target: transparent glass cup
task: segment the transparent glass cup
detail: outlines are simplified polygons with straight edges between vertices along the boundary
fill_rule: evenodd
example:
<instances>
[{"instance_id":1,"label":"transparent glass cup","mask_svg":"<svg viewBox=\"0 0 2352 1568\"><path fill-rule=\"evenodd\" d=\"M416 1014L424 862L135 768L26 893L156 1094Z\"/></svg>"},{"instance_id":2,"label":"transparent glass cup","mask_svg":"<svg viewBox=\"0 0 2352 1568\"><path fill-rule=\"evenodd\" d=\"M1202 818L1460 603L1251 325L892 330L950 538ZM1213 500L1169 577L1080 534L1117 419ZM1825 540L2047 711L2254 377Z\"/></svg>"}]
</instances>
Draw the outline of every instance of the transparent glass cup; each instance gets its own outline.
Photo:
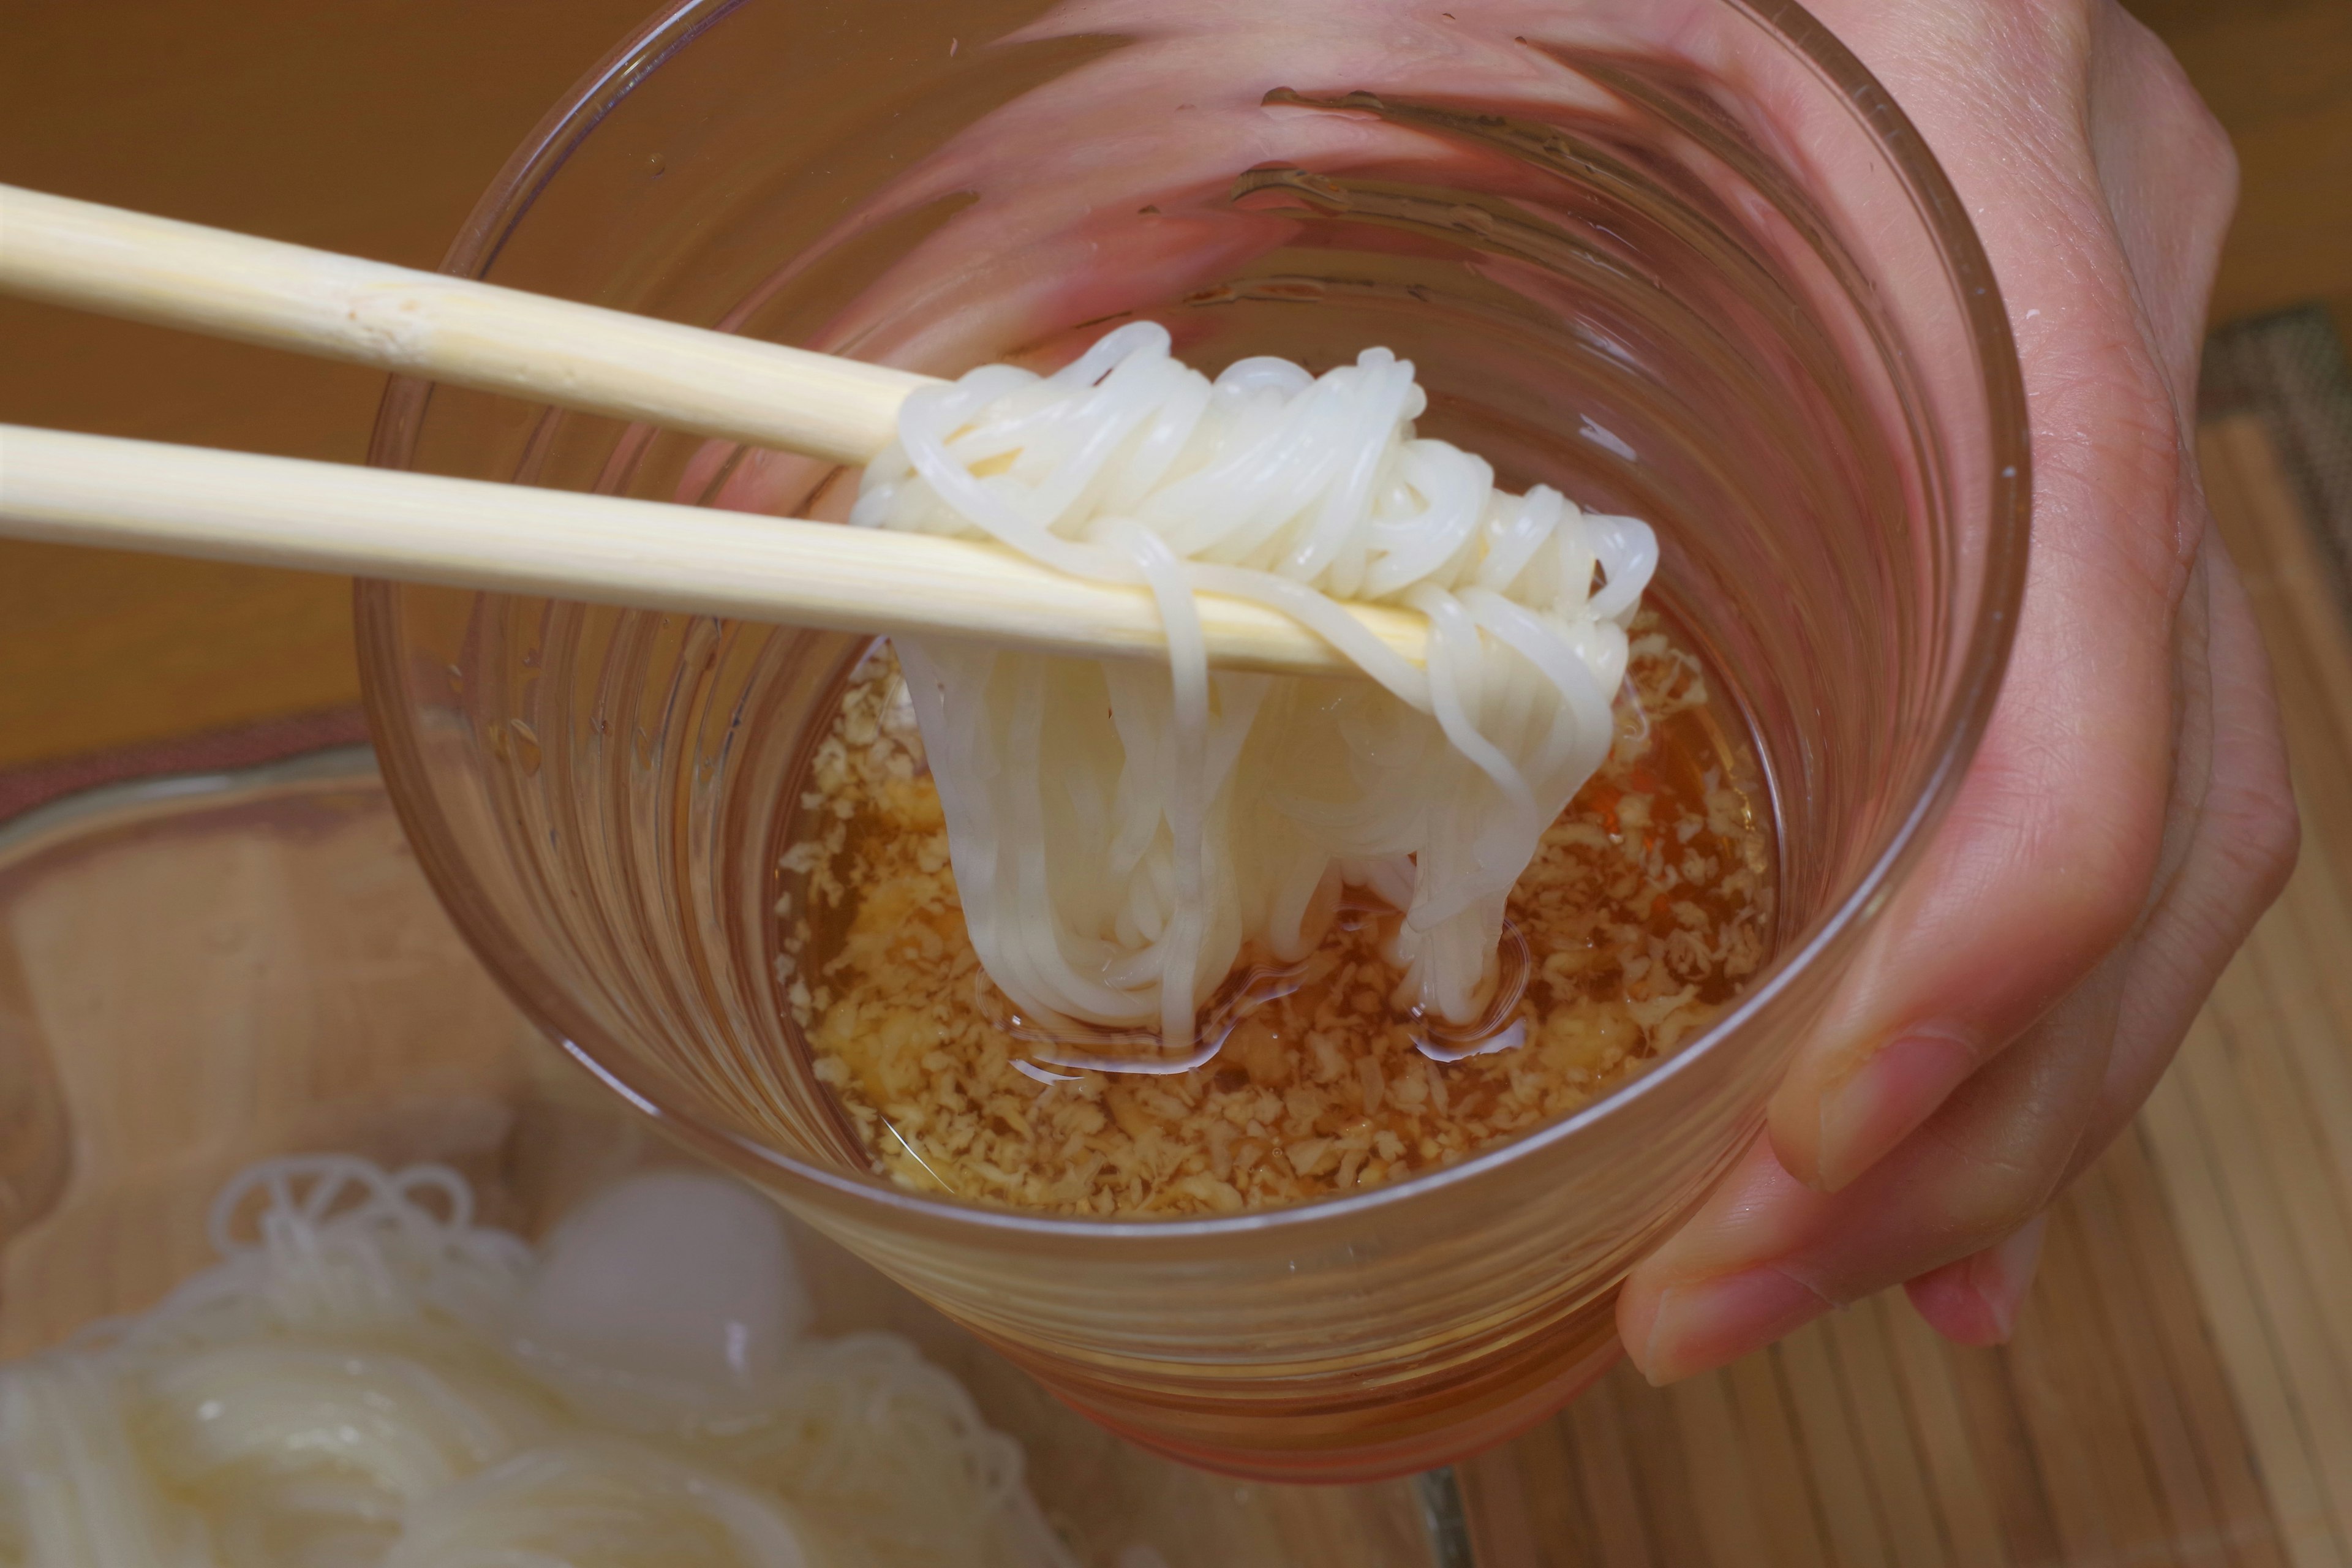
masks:
<instances>
[{"instance_id":1,"label":"transparent glass cup","mask_svg":"<svg viewBox=\"0 0 2352 1568\"><path fill-rule=\"evenodd\" d=\"M467 936L527 1012L639 1109L916 1290L1108 1426L1191 1463L1272 1479L1365 1479L1443 1464L1506 1437L1571 1399L1614 1356L1613 1291L1754 1135L1769 1089L1956 786L1991 708L2021 587L2028 495L2022 390L1990 269L1946 181L1884 89L1796 6L1725 0L1586 0L1408 10L1387 0L1275 0L1245 9L1184 4L697 0L654 18L543 121L478 207L446 265L499 282L948 374L1003 356L1048 363L1131 315L1161 320L1202 369L1265 352L1322 367L1380 342L1416 361L1432 400L1423 430L1472 446L1516 489L1538 480L1658 523L1665 550L1657 594L1738 692L1769 770L1779 839L1779 952L1749 993L1699 1041L1583 1112L1456 1166L1334 1202L1210 1219L1102 1222L1012 1212L904 1192L868 1173L786 1023L776 903L787 808L857 640L797 630L383 584L360 589L362 672L387 780L424 866ZM836 518L852 484L820 465L418 383L395 383L383 406L373 460L394 467Z\"/></svg>"}]
</instances>

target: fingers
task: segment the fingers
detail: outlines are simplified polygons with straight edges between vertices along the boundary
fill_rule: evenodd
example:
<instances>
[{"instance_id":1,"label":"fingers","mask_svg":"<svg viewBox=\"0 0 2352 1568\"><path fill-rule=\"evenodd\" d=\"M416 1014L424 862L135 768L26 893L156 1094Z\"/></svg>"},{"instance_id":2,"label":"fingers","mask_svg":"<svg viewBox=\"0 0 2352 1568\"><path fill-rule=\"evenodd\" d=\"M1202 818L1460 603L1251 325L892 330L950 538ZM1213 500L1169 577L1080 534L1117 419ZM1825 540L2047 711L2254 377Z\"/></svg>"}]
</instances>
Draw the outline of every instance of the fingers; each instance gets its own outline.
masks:
<instances>
[{"instance_id":1,"label":"fingers","mask_svg":"<svg viewBox=\"0 0 2352 1568\"><path fill-rule=\"evenodd\" d=\"M1931 1271L1908 1282L1905 1289L1916 1310L1944 1337L1964 1346L1981 1347L2008 1342L2037 1268L2047 1223L2047 1214L2039 1215L2004 1240L1969 1258Z\"/></svg>"},{"instance_id":2,"label":"fingers","mask_svg":"<svg viewBox=\"0 0 2352 1568\"><path fill-rule=\"evenodd\" d=\"M1869 16L1976 18L1966 43L2015 111L1987 116L1965 82L1901 69L1927 57L1883 38L1891 81L1943 158L1978 221L2019 327L2035 436L2036 530L2030 586L2001 704L1953 808L1770 1106L1769 1133L1687 1226L1631 1276L1620 1301L1620 1329L1637 1365L1661 1382L1743 1353L1823 1310L1903 1279L1931 1322L1967 1343L2005 1336L2030 1279L2042 1207L2136 1108L2293 856L2293 819L2260 651L2234 576L2210 540L2184 448L2205 293L2235 187L2229 153L2163 48L2106 0L2006 9L1891 7Z\"/></svg>"},{"instance_id":3,"label":"fingers","mask_svg":"<svg viewBox=\"0 0 2352 1568\"><path fill-rule=\"evenodd\" d=\"M1911 879L1886 910L1819 1033L1801 1053L1770 1106L1771 1139L1790 1171L1826 1191L1840 1190L1892 1149L2119 943L2140 916L2158 860L2171 762L2170 601L2114 563L2099 527L2051 508L2002 702L1952 810Z\"/></svg>"},{"instance_id":4,"label":"fingers","mask_svg":"<svg viewBox=\"0 0 2352 1568\"><path fill-rule=\"evenodd\" d=\"M2179 854L2167 853L2158 896L2124 965L2115 1038L2097 1103L2061 1183L2062 1189L2099 1156L2136 1113L2175 1054L2190 1021L2226 963L2284 887L2296 857L2299 831L2281 726L2264 651L2244 588L2218 536L2209 532L2179 621L2181 704L2175 808L2190 826ZM2043 1218L2040 1217L1993 1247L1907 1281L1906 1293L1924 1319L1949 1340L1970 1346L2005 1342L2029 1288L2040 1251Z\"/></svg>"},{"instance_id":5,"label":"fingers","mask_svg":"<svg viewBox=\"0 0 2352 1568\"><path fill-rule=\"evenodd\" d=\"M2117 960L1952 1095L1920 1129L1861 1181L1833 1194L1808 1187L1790 1177L1762 1139L1685 1226L1631 1274L1619 1299L1618 1327L1629 1353L1646 1376L1662 1383L1711 1368L1759 1347L1821 1312L1982 1252L2022 1228L2045 1207L2066 1173L2105 1079L2105 1045L2116 1016L2123 965ZM1994 1275L1967 1277L1980 1290Z\"/></svg>"},{"instance_id":6,"label":"fingers","mask_svg":"<svg viewBox=\"0 0 2352 1568\"><path fill-rule=\"evenodd\" d=\"M2131 1118L2168 1067L2196 1011L2261 915L2284 889L2297 856L2300 831L2281 721L2260 632L2241 578L2217 538L2209 535L2192 597L2183 606L2184 642L2191 652L2182 681L2192 696L2201 685L2204 700L2188 706L2194 721L2183 724L2183 770L2202 770L2176 785L2178 796L2195 796L2199 806L2179 865L2164 881L2132 952L2124 983L2116 1043L2076 1168L2104 1148Z\"/></svg>"},{"instance_id":7,"label":"fingers","mask_svg":"<svg viewBox=\"0 0 2352 1568\"><path fill-rule=\"evenodd\" d=\"M2207 544L2181 618L2182 773L2172 789L2187 824L2136 935L2006 1052L1959 1087L1868 1174L1832 1194L1797 1183L1761 1140L1686 1227L1633 1273L1620 1299L1620 1331L1637 1365L1663 1383L1750 1352L1824 1310L1903 1279L1927 1321L1960 1343L1995 1343L2012 1328L2038 1255L2041 1211L2127 1121L2169 1058L2222 964L2283 884L2295 852L2295 824L2283 745L2257 632L2241 584L2218 543Z\"/></svg>"},{"instance_id":8,"label":"fingers","mask_svg":"<svg viewBox=\"0 0 2352 1568\"><path fill-rule=\"evenodd\" d=\"M2101 196L2098 210L2022 200L1983 210L1986 237L2013 301L2067 300L2069 317L2020 334L2036 427L2036 528L2027 598L2000 708L1954 807L1920 867L1887 910L1817 1037L1801 1055L1770 1108L1773 1143L1792 1173L1830 1192L1843 1187L1918 1128L1937 1108L2126 938L2145 916L2168 845L2186 818L2168 805L2175 763L2175 609L2187 590L2206 523L2186 466L2180 414ZM2116 132L2114 157L2144 176L2168 143ZM2180 249L2173 282L2204 286L2187 263L2212 247L2207 234ZM2216 228L2226 203L2199 222Z\"/></svg>"},{"instance_id":9,"label":"fingers","mask_svg":"<svg viewBox=\"0 0 2352 1568\"><path fill-rule=\"evenodd\" d=\"M2186 116L2132 108L2133 84L2188 94L2160 45L2087 5L1960 9L1983 30L1964 39L2021 97L2016 142L1969 110L1975 89L1925 77L1895 82L1969 200L2016 319L2034 430L2035 527L2029 586L2000 707L1953 808L1771 1104L1770 1134L1790 1172L1828 1192L1842 1189L1887 1153L2127 937L2145 913L2165 846L2174 734L2174 620L2203 531L2183 455L2182 396L2167 363L2194 350L2205 283L2228 204L2205 163L2179 161ZM2130 246L2158 243L2154 228L2127 244L2113 212L2151 204L2154 223L2181 219L2181 235L2150 258L2159 288L2136 292ZM2101 186L2093 137L2131 194L2112 198ZM2095 78L2115 124L2090 125ZM1930 6L1885 8L1920 26ZM1887 44L1886 67L1901 75L1905 48ZM2021 146L2032 177L2016 177Z\"/></svg>"}]
</instances>

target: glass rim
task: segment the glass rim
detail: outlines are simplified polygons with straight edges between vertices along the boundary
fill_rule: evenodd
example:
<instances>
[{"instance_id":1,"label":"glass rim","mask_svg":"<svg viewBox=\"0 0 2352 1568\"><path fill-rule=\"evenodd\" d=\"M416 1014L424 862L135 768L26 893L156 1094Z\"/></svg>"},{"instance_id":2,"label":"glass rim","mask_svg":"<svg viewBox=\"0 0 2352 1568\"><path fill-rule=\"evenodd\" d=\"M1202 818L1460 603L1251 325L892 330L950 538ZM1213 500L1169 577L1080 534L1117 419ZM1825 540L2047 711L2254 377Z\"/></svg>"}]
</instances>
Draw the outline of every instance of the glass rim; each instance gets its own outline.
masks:
<instances>
[{"instance_id":1,"label":"glass rim","mask_svg":"<svg viewBox=\"0 0 2352 1568\"><path fill-rule=\"evenodd\" d=\"M1418 1204L1589 1131L1618 1110L1697 1067L1731 1036L1773 1008L1793 984L1857 937L1897 878L1914 864L1956 795L1989 724L2003 681L2025 585L2032 509L2031 436L2021 367L1998 279L1963 204L1926 141L1889 91L1825 26L1794 0L1715 0L1762 29L1817 73L1896 172L1943 263L1975 349L1990 442L1981 591L1921 786L1868 868L1769 969L1692 1044L1582 1109L1456 1163L1349 1195L1211 1217L1099 1219L1015 1210L899 1188L879 1177L802 1160L673 1103L670 1089L640 1081L632 1063L609 1061L563 1030L556 1042L568 1056L677 1137L749 1175L784 1175L849 1200L937 1223L1033 1237L1150 1245L1347 1223L1379 1209ZM597 124L668 58L750 0L671 0L591 68L524 138L473 208L439 263L443 273L478 278L494 262L507 237ZM481 901L466 895L465 872L418 841L418 857L458 929L527 1014L541 1015L561 988L541 981L541 994L530 994L487 955L496 945L475 928ZM363 580L355 588L364 704L376 736L399 735L398 705L368 672L370 645L382 646L380 616L397 585ZM398 458L433 384L394 376L381 399L368 460L373 466ZM379 758L392 800L405 826L415 794L392 785L408 763L379 741Z\"/></svg>"}]
</instances>

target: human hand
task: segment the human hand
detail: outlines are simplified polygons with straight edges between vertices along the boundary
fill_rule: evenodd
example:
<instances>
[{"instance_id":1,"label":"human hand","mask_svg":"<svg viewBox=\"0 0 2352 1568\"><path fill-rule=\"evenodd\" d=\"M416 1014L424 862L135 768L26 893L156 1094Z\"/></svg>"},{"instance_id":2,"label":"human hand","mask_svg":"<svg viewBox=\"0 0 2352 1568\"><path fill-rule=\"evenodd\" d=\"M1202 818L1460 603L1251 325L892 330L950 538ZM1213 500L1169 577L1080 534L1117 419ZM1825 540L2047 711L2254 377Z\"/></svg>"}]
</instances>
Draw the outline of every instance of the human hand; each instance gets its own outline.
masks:
<instances>
[{"instance_id":1,"label":"human hand","mask_svg":"<svg viewBox=\"0 0 2352 1568\"><path fill-rule=\"evenodd\" d=\"M2274 701L2245 593L2212 530L2197 477L2191 430L2205 306L2236 185L2227 141L2161 43L2108 0L1812 0L1814 11L1887 86L1918 126L1968 205L1998 275L2019 342L2033 434L2036 510L2026 598L2004 689L1955 806L1771 1105L1769 1129L1685 1227L1635 1269L1619 1299L1619 1330L1635 1363L1655 1383L1691 1374L1757 1349L1830 1309L1900 1281L1928 1322L1962 1344L2004 1340L2030 1283L2047 1205L2125 1126L2163 1070L2223 965L2285 880L2298 837Z\"/></svg>"}]
</instances>

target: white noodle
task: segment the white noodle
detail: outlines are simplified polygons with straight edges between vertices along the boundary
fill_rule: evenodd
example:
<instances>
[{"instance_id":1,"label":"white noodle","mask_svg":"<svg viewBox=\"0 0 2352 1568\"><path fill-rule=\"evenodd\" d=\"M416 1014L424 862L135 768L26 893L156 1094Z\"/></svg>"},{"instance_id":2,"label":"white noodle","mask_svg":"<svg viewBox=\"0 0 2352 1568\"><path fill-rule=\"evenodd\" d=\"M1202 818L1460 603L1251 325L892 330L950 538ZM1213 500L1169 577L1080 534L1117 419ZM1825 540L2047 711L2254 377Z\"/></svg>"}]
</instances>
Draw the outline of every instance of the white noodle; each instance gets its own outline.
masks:
<instances>
[{"instance_id":1,"label":"white noodle","mask_svg":"<svg viewBox=\"0 0 2352 1568\"><path fill-rule=\"evenodd\" d=\"M550 1372L521 1352L535 1251L517 1237L473 1223L472 1193L457 1173L428 1165L391 1173L354 1157L328 1155L265 1162L233 1181L212 1210L212 1236L223 1259L142 1317L105 1325L66 1349L0 1368L0 1564L9 1568L600 1568L1070 1567L1072 1561L1027 1494L1018 1445L989 1427L963 1388L898 1336L872 1333L787 1346L765 1384L707 1417L648 1394L640 1410L616 1408L629 1379L597 1376L594 1419L569 1396L585 1367Z\"/></svg>"},{"instance_id":2,"label":"white noodle","mask_svg":"<svg viewBox=\"0 0 2352 1568\"><path fill-rule=\"evenodd\" d=\"M1243 360L1212 382L1172 359L1165 329L1140 321L1115 330L1051 377L995 364L908 399L895 443L865 471L853 523L989 539L1070 574L1150 587L1170 637L1170 668L1019 653L940 638L900 638L898 650L948 822L952 865L974 946L990 977L1032 1018L1157 1031L1167 1050L1116 1064L1151 1072L1185 1070L1215 1049L1194 1042L1195 1015L1250 944L1278 963L1301 958L1323 936L1342 883L1363 888L1404 911L1389 952L1406 971L1399 999L1458 1025L1477 1017L1491 985L1507 896L1548 826L1605 756L1630 621L1658 560L1653 532L1636 519L1588 514L1548 486L1505 495L1483 459L1412 430L1426 404L1410 364L1378 348L1318 379L1280 359ZM1364 684L1210 671L1192 595L1199 590L1246 596L1283 610L1331 641L1371 679ZM1342 599L1403 604L1430 617L1426 669L1403 662L1339 608ZM1045 1059L1101 1067L1106 1058L1046 1049Z\"/></svg>"}]
</instances>

